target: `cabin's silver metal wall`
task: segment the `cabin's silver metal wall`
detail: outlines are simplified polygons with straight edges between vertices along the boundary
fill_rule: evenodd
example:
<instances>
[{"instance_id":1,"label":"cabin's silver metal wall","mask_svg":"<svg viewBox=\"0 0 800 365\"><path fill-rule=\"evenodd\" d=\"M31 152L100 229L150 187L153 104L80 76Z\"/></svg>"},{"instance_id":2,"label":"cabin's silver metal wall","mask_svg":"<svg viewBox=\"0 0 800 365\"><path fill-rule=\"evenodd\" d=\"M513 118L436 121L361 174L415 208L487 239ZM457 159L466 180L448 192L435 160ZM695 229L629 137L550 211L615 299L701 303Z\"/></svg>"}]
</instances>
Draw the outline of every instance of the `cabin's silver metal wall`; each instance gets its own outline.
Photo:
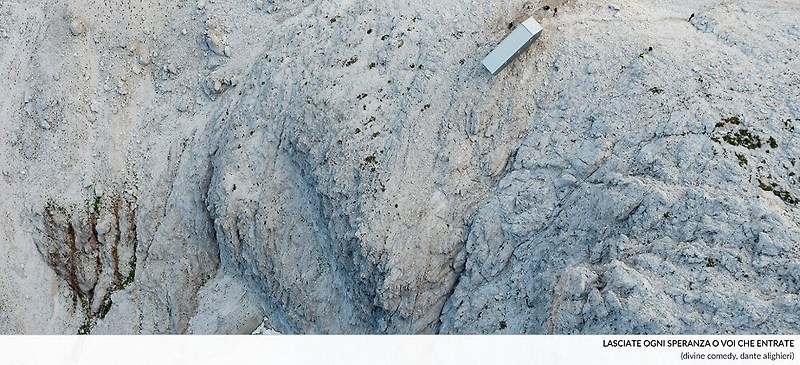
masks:
<instances>
[{"instance_id":1,"label":"cabin's silver metal wall","mask_svg":"<svg viewBox=\"0 0 800 365\"><path fill-rule=\"evenodd\" d=\"M503 69L523 51L529 47L531 43L539 37L542 31L542 27L533 18L529 18L515 29L505 38L501 42L498 46L483 59L482 63L494 76Z\"/></svg>"}]
</instances>

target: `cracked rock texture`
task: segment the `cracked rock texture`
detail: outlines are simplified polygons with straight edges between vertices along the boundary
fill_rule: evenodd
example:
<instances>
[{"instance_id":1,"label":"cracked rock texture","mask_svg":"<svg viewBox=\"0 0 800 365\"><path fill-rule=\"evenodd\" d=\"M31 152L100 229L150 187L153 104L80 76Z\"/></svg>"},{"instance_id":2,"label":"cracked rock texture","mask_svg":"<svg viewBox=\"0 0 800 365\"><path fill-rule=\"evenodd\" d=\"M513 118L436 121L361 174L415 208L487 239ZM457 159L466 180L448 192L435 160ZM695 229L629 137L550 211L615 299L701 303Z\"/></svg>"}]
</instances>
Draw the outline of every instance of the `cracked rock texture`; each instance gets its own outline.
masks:
<instances>
[{"instance_id":1,"label":"cracked rock texture","mask_svg":"<svg viewBox=\"0 0 800 365\"><path fill-rule=\"evenodd\" d=\"M256 0L113 3L90 0L35 0L23 2L0 1L0 72L6 82L0 104L0 192L0 332L12 334L295 333L688 333L797 334L800 327L800 186L797 175L800 150L800 29L795 20L800 5L790 0L741 3L681 0L607 3L592 1L394 1ZM541 39L494 78L479 62L512 28L531 15L545 27Z\"/></svg>"}]
</instances>

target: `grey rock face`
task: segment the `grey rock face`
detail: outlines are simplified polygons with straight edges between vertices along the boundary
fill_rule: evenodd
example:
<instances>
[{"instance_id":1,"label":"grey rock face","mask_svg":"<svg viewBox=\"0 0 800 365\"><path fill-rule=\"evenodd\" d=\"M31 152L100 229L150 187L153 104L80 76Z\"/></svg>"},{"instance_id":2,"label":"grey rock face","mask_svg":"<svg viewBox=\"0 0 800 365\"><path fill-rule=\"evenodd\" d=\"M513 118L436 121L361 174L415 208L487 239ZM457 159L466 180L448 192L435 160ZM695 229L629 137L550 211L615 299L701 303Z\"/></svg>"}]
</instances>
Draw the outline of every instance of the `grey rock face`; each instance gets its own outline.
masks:
<instances>
[{"instance_id":1,"label":"grey rock face","mask_svg":"<svg viewBox=\"0 0 800 365\"><path fill-rule=\"evenodd\" d=\"M760 37L720 27L704 28L708 23L731 24L750 21L738 12L713 11L689 25L662 23L657 28L641 30L652 40L667 28L672 34L685 33L684 27L694 27L702 32L690 52L704 56L687 65L664 59L677 51L665 39L636 58L636 40L630 39L624 26L604 27L610 47L583 42L580 35L596 25L577 26L554 36L554 43L575 44L578 53L593 55L580 63L560 67L550 75L554 87L536 93L539 107L532 129L515 155L512 167L476 214L468 234L466 268L443 314L443 332L573 333L796 333L797 282L788 273L798 260L798 221L793 198L776 193L762 179L782 182L770 186L797 185L790 157L796 150L793 128L781 123L796 112L798 92L777 84L761 90L766 95L787 95L765 112L762 100L734 90L716 93L714 84L736 75L754 75L769 67L798 76L782 66L768 66L772 56L751 53ZM782 143L754 146L730 134L751 130L755 140L780 139ZM748 53L748 62L735 70L717 66L743 50ZM593 104L575 107L565 105L565 94L577 100L596 98ZM781 37L771 41L796 47L797 43ZM557 60L570 50L557 50Z\"/></svg>"},{"instance_id":2,"label":"grey rock face","mask_svg":"<svg viewBox=\"0 0 800 365\"><path fill-rule=\"evenodd\" d=\"M161 1L120 14L76 0L51 29L43 8L12 8L0 21L24 23L35 41L30 45L16 32L7 43L16 56L0 55L19 98L0 102L10 131L0 138L1 187L10 192L2 207L0 245L11 253L0 260L0 316L31 319L0 321L3 333L252 333L456 333L797 333L800 277L796 124L800 122L797 44L791 3L713 6L699 5L689 23L680 4L526 2L481 3L276 1L184 4L176 7ZM532 48L494 78L479 63L514 24L532 14L546 30ZM127 24L121 32L103 31L114 21ZM73 16L80 16L81 32L71 31ZM26 308L24 296L36 296L38 304ZM81 59L89 71L66 62Z\"/></svg>"},{"instance_id":3,"label":"grey rock face","mask_svg":"<svg viewBox=\"0 0 800 365\"><path fill-rule=\"evenodd\" d=\"M524 114L523 106L504 100L503 93L490 94L477 85L488 78L477 65L461 66L462 53L446 52L456 41L465 44L472 41L438 33L435 11L427 23L402 9L380 9L374 4L364 4L345 10L316 8L314 16L295 20L296 24L264 41L276 45L256 63L242 92L216 120L218 148L213 157L214 173L208 198L221 248L222 261L234 263L245 274L254 274L252 282L276 309L294 308L286 313L286 328L302 331L433 332L438 328L440 311L458 276L451 261L463 247L464 222L483 194L502 173L519 136L524 133L524 124L513 119ZM455 64L464 76L444 79L436 75ZM512 114L495 119L501 108ZM425 95L447 95L440 102ZM293 34L291 43L283 45L287 34ZM305 55L304 49L321 50ZM308 305L323 302L322 307Z\"/></svg>"}]
</instances>

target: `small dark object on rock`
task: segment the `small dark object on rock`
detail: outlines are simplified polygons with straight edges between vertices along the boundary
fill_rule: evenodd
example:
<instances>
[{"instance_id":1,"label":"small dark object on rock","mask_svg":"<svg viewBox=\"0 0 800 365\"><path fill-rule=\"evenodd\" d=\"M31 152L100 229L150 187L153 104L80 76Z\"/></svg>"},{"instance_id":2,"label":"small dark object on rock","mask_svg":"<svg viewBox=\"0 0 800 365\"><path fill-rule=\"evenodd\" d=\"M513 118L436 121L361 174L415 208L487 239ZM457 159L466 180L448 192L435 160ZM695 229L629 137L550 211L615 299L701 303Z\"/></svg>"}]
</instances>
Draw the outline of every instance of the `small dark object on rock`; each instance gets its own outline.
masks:
<instances>
[{"instance_id":1,"label":"small dark object on rock","mask_svg":"<svg viewBox=\"0 0 800 365\"><path fill-rule=\"evenodd\" d=\"M648 52L652 52L653 51L653 47L651 45L648 49Z\"/></svg>"},{"instance_id":2,"label":"small dark object on rock","mask_svg":"<svg viewBox=\"0 0 800 365\"><path fill-rule=\"evenodd\" d=\"M557 15L558 9L556 6L553 10L553 16L555 17Z\"/></svg>"},{"instance_id":3,"label":"small dark object on rock","mask_svg":"<svg viewBox=\"0 0 800 365\"><path fill-rule=\"evenodd\" d=\"M542 9L546 11L551 9L550 8L548 5L547 5L545 5Z\"/></svg>"},{"instance_id":4,"label":"small dark object on rock","mask_svg":"<svg viewBox=\"0 0 800 365\"><path fill-rule=\"evenodd\" d=\"M695 15L696 14L692 13L689 18L688 20L690 23L692 19L693 19Z\"/></svg>"}]
</instances>

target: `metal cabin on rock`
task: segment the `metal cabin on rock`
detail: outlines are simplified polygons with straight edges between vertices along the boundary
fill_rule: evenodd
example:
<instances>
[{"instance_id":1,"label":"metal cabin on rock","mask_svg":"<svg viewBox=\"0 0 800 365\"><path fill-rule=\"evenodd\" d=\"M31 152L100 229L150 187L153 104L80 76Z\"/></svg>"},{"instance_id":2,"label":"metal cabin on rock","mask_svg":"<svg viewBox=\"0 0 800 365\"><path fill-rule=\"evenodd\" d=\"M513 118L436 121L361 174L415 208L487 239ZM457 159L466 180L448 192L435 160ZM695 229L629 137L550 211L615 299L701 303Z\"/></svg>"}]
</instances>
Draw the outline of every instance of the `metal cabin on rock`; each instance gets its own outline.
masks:
<instances>
[{"instance_id":1,"label":"metal cabin on rock","mask_svg":"<svg viewBox=\"0 0 800 365\"><path fill-rule=\"evenodd\" d=\"M521 25L516 28L491 52L483 59L482 63L494 76L498 73L531 44L535 40L541 35L543 29L539 23L531 17L524 21Z\"/></svg>"}]
</instances>

